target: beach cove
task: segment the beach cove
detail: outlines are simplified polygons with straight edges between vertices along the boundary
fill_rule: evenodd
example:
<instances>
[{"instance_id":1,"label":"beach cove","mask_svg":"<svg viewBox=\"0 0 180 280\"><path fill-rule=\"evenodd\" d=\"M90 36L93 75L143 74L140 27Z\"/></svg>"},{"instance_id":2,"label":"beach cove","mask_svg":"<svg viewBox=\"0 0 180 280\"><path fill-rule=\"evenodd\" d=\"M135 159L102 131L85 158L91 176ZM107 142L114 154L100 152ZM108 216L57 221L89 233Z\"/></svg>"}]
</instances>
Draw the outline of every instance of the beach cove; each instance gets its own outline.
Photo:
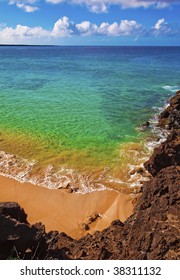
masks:
<instances>
[{"instance_id":1,"label":"beach cove","mask_svg":"<svg viewBox=\"0 0 180 280\"><path fill-rule=\"evenodd\" d=\"M164 106L169 96L178 89L179 77L179 67L178 63L179 47L75 47L41 46L0 46L0 101L1 107L0 130L0 173L20 181L27 182L49 188L65 188L78 189L83 193L98 189L112 188L118 190L136 187L143 178L131 178L130 173L135 166L141 166L151 154L145 146L149 138L153 138L153 123L146 132L139 131L138 127L152 118L159 112L159 108ZM161 134L156 136L161 138Z\"/></svg>"},{"instance_id":2,"label":"beach cove","mask_svg":"<svg viewBox=\"0 0 180 280\"><path fill-rule=\"evenodd\" d=\"M65 232L65 233L73 238L78 239L87 234L88 233L93 234L96 230L101 231L109 226L113 220L119 219L124 222L132 213L134 207L133 205L134 197L127 194L119 193L112 190L108 190L92 192L88 194L83 194L69 193L64 190L53 190L33 185L29 183L21 183L15 180L6 177L0 176L0 201L18 202L28 215L27 219L30 224L41 222L45 225L46 232L53 231Z\"/></svg>"},{"instance_id":3,"label":"beach cove","mask_svg":"<svg viewBox=\"0 0 180 280\"><path fill-rule=\"evenodd\" d=\"M45 226L47 231L56 230L64 232L75 239L96 231L101 231L109 226L113 220L119 219L123 222L133 213L134 203L144 182L150 179L143 166L153 152L155 141L158 145L164 137L161 130L156 129L157 119L157 114L162 111L168 99L179 87L179 47L65 47L47 46L0 46L0 97L1 107L0 130L0 202L9 201L18 202L28 215L28 223L42 222ZM148 126L143 129L141 125L149 121Z\"/></svg>"},{"instance_id":4,"label":"beach cove","mask_svg":"<svg viewBox=\"0 0 180 280\"><path fill-rule=\"evenodd\" d=\"M148 170L152 177L149 181L143 184L142 193L137 201L132 215L123 222L118 219L112 222L109 227L101 231L97 231L92 235L89 234L77 240L72 238L64 233L56 231L46 232L43 223L29 224L27 220L27 215L24 210L17 202L8 202L0 203L0 224L4 226L1 228L0 249L0 259L6 259L13 258L17 259L46 260L149 260L177 260L180 258L179 251L179 233L180 227L179 220L180 214L179 203L180 195L179 191L180 179L180 135L179 131L180 119L180 91L177 91L176 95L169 100L169 104L158 117L158 126L168 133L167 139L155 148L154 152L147 162L144 163L144 167ZM88 218L89 224L85 224L86 228L102 216L94 214ZM8 184L13 185L15 193L17 195L15 183L7 180ZM43 193L42 201L45 196ZM28 185L23 187L27 189ZM7 187L4 192L7 193ZM32 192L32 186L30 188Z\"/></svg>"}]
</instances>

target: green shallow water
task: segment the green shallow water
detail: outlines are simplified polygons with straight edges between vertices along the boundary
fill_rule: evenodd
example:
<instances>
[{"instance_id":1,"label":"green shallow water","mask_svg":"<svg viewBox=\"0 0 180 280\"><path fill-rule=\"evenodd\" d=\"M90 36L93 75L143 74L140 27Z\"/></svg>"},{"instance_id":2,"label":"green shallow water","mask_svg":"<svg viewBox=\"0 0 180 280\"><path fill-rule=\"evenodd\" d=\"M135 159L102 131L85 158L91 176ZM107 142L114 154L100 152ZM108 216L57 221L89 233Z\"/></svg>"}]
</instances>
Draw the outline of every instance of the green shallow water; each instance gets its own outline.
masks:
<instances>
[{"instance_id":1,"label":"green shallow water","mask_svg":"<svg viewBox=\"0 0 180 280\"><path fill-rule=\"evenodd\" d=\"M60 167L83 169L100 168L114 168L125 160L119 157L120 150L124 145L143 142L147 135L138 132L136 128L150 118L156 111L154 107L162 106L166 100L178 86L180 72L178 63L180 56L180 48L116 47L0 47L0 103L1 107L0 130L0 150L17 155L30 160L35 159L41 165L45 167L49 164Z\"/></svg>"}]
</instances>

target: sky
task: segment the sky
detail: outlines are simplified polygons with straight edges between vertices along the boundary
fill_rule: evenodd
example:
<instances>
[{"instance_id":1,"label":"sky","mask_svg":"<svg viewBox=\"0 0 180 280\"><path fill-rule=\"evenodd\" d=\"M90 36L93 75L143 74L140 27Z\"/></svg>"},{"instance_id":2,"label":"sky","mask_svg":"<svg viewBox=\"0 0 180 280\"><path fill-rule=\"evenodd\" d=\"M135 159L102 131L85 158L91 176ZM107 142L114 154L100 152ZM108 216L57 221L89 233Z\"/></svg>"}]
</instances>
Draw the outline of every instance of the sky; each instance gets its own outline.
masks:
<instances>
[{"instance_id":1,"label":"sky","mask_svg":"<svg viewBox=\"0 0 180 280\"><path fill-rule=\"evenodd\" d=\"M33 44L68 45L127 45L129 46L144 45L167 46L180 46L180 0L65 0L0 0L0 44Z\"/></svg>"}]
</instances>

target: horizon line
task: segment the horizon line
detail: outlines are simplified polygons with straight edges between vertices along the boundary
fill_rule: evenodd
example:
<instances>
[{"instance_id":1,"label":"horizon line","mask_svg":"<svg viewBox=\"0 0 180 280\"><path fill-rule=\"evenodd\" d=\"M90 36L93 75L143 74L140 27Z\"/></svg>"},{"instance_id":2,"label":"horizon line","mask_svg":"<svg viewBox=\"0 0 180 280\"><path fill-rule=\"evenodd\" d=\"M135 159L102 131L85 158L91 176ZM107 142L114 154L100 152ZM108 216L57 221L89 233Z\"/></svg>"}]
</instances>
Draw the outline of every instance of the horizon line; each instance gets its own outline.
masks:
<instances>
[{"instance_id":1,"label":"horizon line","mask_svg":"<svg viewBox=\"0 0 180 280\"><path fill-rule=\"evenodd\" d=\"M44 47L42 46L47 47L180 47L180 45L64 45L48 44L0 44L0 48L2 46L31 46Z\"/></svg>"}]
</instances>

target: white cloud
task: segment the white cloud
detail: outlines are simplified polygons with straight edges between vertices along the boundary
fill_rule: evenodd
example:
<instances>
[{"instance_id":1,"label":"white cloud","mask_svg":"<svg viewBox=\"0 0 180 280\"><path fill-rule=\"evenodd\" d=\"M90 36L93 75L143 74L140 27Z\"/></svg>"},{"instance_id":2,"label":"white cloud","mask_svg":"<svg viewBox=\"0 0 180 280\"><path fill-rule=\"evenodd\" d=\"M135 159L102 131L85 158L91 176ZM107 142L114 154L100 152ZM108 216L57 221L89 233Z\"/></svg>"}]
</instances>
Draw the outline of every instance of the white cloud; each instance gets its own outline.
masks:
<instances>
[{"instance_id":1,"label":"white cloud","mask_svg":"<svg viewBox=\"0 0 180 280\"><path fill-rule=\"evenodd\" d=\"M154 7L160 9L166 8L170 6L174 3L179 3L179 0L43 0L49 3L56 5L54 4L59 4L63 3L63 2L67 4L81 5L87 6L87 8L91 11L95 13L106 13L111 5L117 5L125 9L126 8L135 8L144 7L142 8ZM38 5L39 0L9 0L10 5L11 4L16 4L17 7L22 9L27 12L33 12L37 10L38 9L37 5Z\"/></svg>"},{"instance_id":2,"label":"white cloud","mask_svg":"<svg viewBox=\"0 0 180 280\"><path fill-rule=\"evenodd\" d=\"M121 20L120 24L119 24L116 22L109 24L108 22L104 22L102 23L98 26L95 24L90 23L92 22L86 21L81 22L83 23L77 24L76 23L76 27L79 32L80 35L84 35L87 36L91 35L95 35L114 36L112 37L121 36L135 36L140 33L142 29L142 25L133 20L129 21L130 20Z\"/></svg>"},{"instance_id":3,"label":"white cloud","mask_svg":"<svg viewBox=\"0 0 180 280\"><path fill-rule=\"evenodd\" d=\"M40 9L38 7L34 5L37 1L38 3L38 0L9 0L9 5L11 5L15 4L17 7L18 8L24 10L24 11L29 13L34 12Z\"/></svg>"},{"instance_id":4,"label":"white cloud","mask_svg":"<svg viewBox=\"0 0 180 280\"><path fill-rule=\"evenodd\" d=\"M95 13L106 13L108 9L107 10L107 5L104 3L96 3L98 4L94 3L94 4L92 3L91 5L91 1L85 1L88 3L85 3L88 7L90 11L94 12Z\"/></svg>"},{"instance_id":5,"label":"white cloud","mask_svg":"<svg viewBox=\"0 0 180 280\"><path fill-rule=\"evenodd\" d=\"M35 27L31 28L27 26L23 26L19 24L15 27L17 28L7 27L5 27L0 30L0 43L10 44L23 43L31 43L31 40L34 39L38 40L43 38L45 39L49 37L50 36L50 32L46 30L45 30L41 27Z\"/></svg>"},{"instance_id":6,"label":"white cloud","mask_svg":"<svg viewBox=\"0 0 180 280\"><path fill-rule=\"evenodd\" d=\"M166 25L165 19L163 18L161 18L161 20L160 18L154 26L154 29L159 31L160 29L161 31L162 27Z\"/></svg>"},{"instance_id":7,"label":"white cloud","mask_svg":"<svg viewBox=\"0 0 180 280\"><path fill-rule=\"evenodd\" d=\"M54 27L51 33L52 36L57 37L66 37L70 36L73 32L72 28L71 30L70 28L74 26L74 23L73 22L68 19L70 18L68 18L64 16L65 17L60 18L54 25Z\"/></svg>"},{"instance_id":8,"label":"white cloud","mask_svg":"<svg viewBox=\"0 0 180 280\"><path fill-rule=\"evenodd\" d=\"M93 34L97 33L98 28L96 24L92 24L92 23L88 21L84 21L79 24L76 24L76 28L80 35L90 36L91 35L95 35Z\"/></svg>"},{"instance_id":9,"label":"white cloud","mask_svg":"<svg viewBox=\"0 0 180 280\"><path fill-rule=\"evenodd\" d=\"M166 22L164 18L162 18L158 20L153 27L152 30L153 35L157 36L168 35L173 35L177 32L170 26L172 25L170 25Z\"/></svg>"},{"instance_id":10,"label":"white cloud","mask_svg":"<svg viewBox=\"0 0 180 280\"><path fill-rule=\"evenodd\" d=\"M43 43L47 41L50 42L54 39L57 38L64 37L68 37L76 33L70 27L75 28L75 24L66 17L62 17L55 23L52 29L53 30L46 30L39 26L35 27L30 27L18 24L15 28L9 27L8 27L4 24L0 24L0 43L7 44L5 43L12 44L21 44L25 43L29 44L34 43Z\"/></svg>"},{"instance_id":11,"label":"white cloud","mask_svg":"<svg viewBox=\"0 0 180 280\"><path fill-rule=\"evenodd\" d=\"M103 27L103 33L102 33L103 35L112 36L119 36L120 34L120 27L117 22L115 22L111 24L106 23L102 23L99 29L99 30L100 35Z\"/></svg>"},{"instance_id":12,"label":"white cloud","mask_svg":"<svg viewBox=\"0 0 180 280\"><path fill-rule=\"evenodd\" d=\"M130 21L126 20L122 20L120 26L120 28L121 34L126 35L131 35L137 33L142 30L142 25L133 20Z\"/></svg>"},{"instance_id":13,"label":"white cloud","mask_svg":"<svg viewBox=\"0 0 180 280\"><path fill-rule=\"evenodd\" d=\"M159 9L166 8L174 3L179 2L179 0L46 0L46 2L57 4L64 2L71 4L82 5L86 5L89 9L91 11L97 13L104 13L108 11L108 7L112 5L117 5L122 7L123 8L137 8L142 7L147 8L151 6Z\"/></svg>"},{"instance_id":14,"label":"white cloud","mask_svg":"<svg viewBox=\"0 0 180 280\"><path fill-rule=\"evenodd\" d=\"M34 12L38 10L39 8L35 6L32 6L21 3L17 3L16 6L21 9L22 9L26 12L30 12L28 13L33 12Z\"/></svg>"},{"instance_id":15,"label":"white cloud","mask_svg":"<svg viewBox=\"0 0 180 280\"><path fill-rule=\"evenodd\" d=\"M177 33L165 20L164 18L159 19L150 30L146 30L142 25L134 20L121 20L120 23L115 22L113 23L103 22L99 25L92 23L89 21L85 21L76 24L67 17L64 16L56 22L51 30L46 30L39 26L35 27L31 27L25 26L18 24L15 28L9 27L2 23L0 25L0 43L4 44L8 43L13 44L27 43L28 44L35 43L33 44L40 43L41 44L49 42L52 43L58 38L66 38L72 36L102 36L107 37L130 36L137 39L137 38L145 36L168 36L173 35Z\"/></svg>"},{"instance_id":16,"label":"white cloud","mask_svg":"<svg viewBox=\"0 0 180 280\"><path fill-rule=\"evenodd\" d=\"M163 9L168 7L171 5L167 2L157 2L157 7L156 5L157 9Z\"/></svg>"},{"instance_id":17,"label":"white cloud","mask_svg":"<svg viewBox=\"0 0 180 280\"><path fill-rule=\"evenodd\" d=\"M122 8L127 8L146 7L152 5L152 2L147 1L143 0L103 0L46 0L46 2L54 4L58 4L63 2L71 4L80 5L82 6L83 5L87 6L89 10L95 13L105 13L108 11L108 7L112 5L118 5L124 7ZM157 2L156 0L154 1Z\"/></svg>"},{"instance_id":18,"label":"white cloud","mask_svg":"<svg viewBox=\"0 0 180 280\"><path fill-rule=\"evenodd\" d=\"M116 22L115 22L111 24L103 22L97 29L97 34L108 36L115 36L113 37L120 36L136 36L143 32L142 25L133 20L121 20L120 24L119 24Z\"/></svg>"},{"instance_id":19,"label":"white cloud","mask_svg":"<svg viewBox=\"0 0 180 280\"><path fill-rule=\"evenodd\" d=\"M54 4L58 4L66 1L64 0L44 0L47 2ZM67 0L67 2L68 2L68 1Z\"/></svg>"}]
</instances>

